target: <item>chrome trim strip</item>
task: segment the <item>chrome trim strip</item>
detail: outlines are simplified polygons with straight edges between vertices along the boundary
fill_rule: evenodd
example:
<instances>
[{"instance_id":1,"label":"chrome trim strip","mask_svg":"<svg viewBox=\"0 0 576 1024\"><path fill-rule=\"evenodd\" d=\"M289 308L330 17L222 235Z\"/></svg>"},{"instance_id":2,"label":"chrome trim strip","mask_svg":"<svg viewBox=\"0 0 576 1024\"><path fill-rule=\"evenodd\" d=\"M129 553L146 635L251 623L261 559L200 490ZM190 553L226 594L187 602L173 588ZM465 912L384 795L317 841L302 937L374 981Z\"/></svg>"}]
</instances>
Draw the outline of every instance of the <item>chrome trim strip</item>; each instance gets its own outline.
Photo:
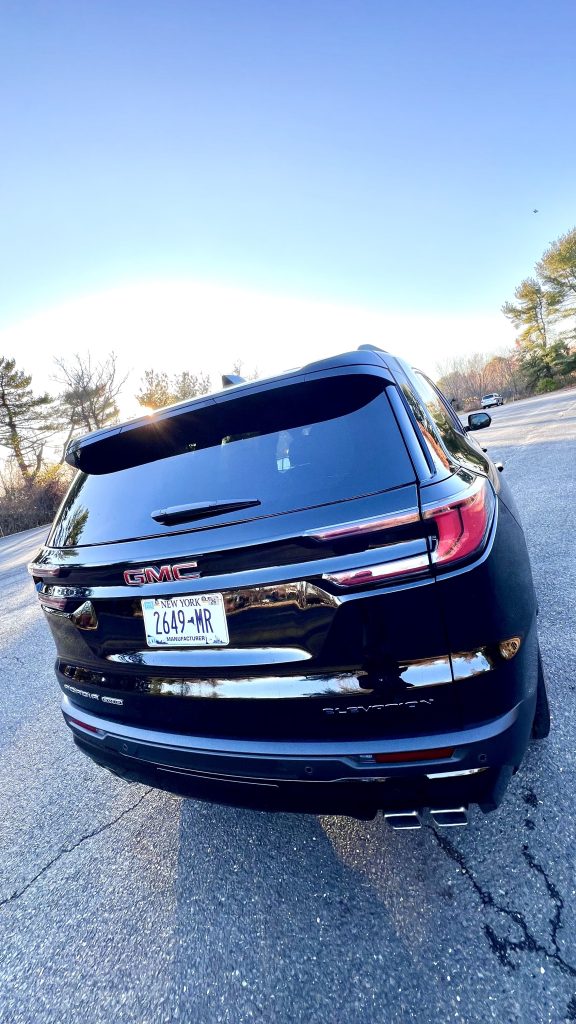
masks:
<instances>
[{"instance_id":1,"label":"chrome trim strip","mask_svg":"<svg viewBox=\"0 0 576 1024\"><path fill-rule=\"evenodd\" d=\"M405 684L411 687L421 687L438 685L470 679L491 671L495 668L495 659L486 648L466 652L462 652L409 663L400 666L400 677Z\"/></svg>"},{"instance_id":2,"label":"chrome trim strip","mask_svg":"<svg viewBox=\"0 0 576 1024\"><path fill-rule=\"evenodd\" d=\"M145 597L166 597L213 592L222 593L225 598L237 600L238 595L256 595L265 598L270 594L284 592L285 596L277 599L284 600L292 596L304 607L311 603L337 607L341 604L341 597L327 592L317 584L306 581L303 577L318 576L321 566L345 565L353 559L357 563L358 555L334 557L298 565L299 575L293 575L291 566L278 566L217 576L211 576L168 582L143 584L137 588L132 586L100 584L80 587L58 586L46 580L43 592L50 596L83 599L139 599Z\"/></svg>"},{"instance_id":3,"label":"chrome trim strip","mask_svg":"<svg viewBox=\"0 0 576 1024\"><path fill-rule=\"evenodd\" d=\"M451 683L453 679L449 654L430 659L426 659L405 664L400 666L400 678L408 687L423 687Z\"/></svg>"},{"instance_id":4,"label":"chrome trim strip","mask_svg":"<svg viewBox=\"0 0 576 1024\"><path fill-rule=\"evenodd\" d=\"M179 650L141 650L128 653L110 654L105 660L124 665L176 668L182 669L191 668L208 668L214 670L227 667L240 667L295 663L309 660L312 656L309 652L298 648L244 648L236 649L224 647Z\"/></svg>"},{"instance_id":5,"label":"chrome trim strip","mask_svg":"<svg viewBox=\"0 0 576 1024\"><path fill-rule=\"evenodd\" d=\"M362 687L357 676L350 675L332 676L260 677L229 679L149 679L147 695L154 696L175 696L180 698L207 699L278 700L328 697L357 696L368 696L374 691Z\"/></svg>"},{"instance_id":6,"label":"chrome trim strip","mask_svg":"<svg viewBox=\"0 0 576 1024\"><path fill-rule=\"evenodd\" d=\"M488 770L487 766L483 767L469 769L445 772L434 772L426 773L426 777L429 779L449 778L463 776L467 776L480 773Z\"/></svg>"},{"instance_id":7,"label":"chrome trim strip","mask_svg":"<svg viewBox=\"0 0 576 1024\"><path fill-rule=\"evenodd\" d=\"M471 678L490 671L494 668L494 659L488 654L487 649L483 648L474 651L452 654L452 664L455 681Z\"/></svg>"},{"instance_id":8,"label":"chrome trim strip","mask_svg":"<svg viewBox=\"0 0 576 1024\"><path fill-rule=\"evenodd\" d=\"M271 683L278 683L273 694L274 698L292 697L296 698L347 695L370 696L374 691L374 687L360 683L368 674L363 670L335 675L316 675L288 677L279 679L250 677L218 679L151 679L150 683L159 695L189 697L251 698L264 699L271 694ZM150 650L110 654L106 660L121 665L142 665L158 669L245 668L267 665L296 663L311 660L312 654L299 648L223 648L167 649ZM478 676L492 670L495 665L485 650L456 654L399 664L398 669L400 681L411 690L449 684ZM70 620L71 614L43 605L43 610L49 614Z\"/></svg>"}]
</instances>

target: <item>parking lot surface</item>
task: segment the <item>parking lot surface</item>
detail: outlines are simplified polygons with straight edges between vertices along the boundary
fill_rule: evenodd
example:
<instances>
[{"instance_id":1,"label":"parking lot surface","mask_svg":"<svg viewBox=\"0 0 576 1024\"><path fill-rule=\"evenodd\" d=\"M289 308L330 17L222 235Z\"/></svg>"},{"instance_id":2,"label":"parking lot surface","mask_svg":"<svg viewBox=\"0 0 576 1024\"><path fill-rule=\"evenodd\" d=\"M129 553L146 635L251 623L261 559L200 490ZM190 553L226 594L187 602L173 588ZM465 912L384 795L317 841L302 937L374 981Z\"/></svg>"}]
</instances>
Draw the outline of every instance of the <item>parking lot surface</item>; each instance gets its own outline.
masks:
<instances>
[{"instance_id":1,"label":"parking lot surface","mask_svg":"<svg viewBox=\"0 0 576 1024\"><path fill-rule=\"evenodd\" d=\"M42 530L0 540L2 692L0 710L0 1020L9 1024L160 1024L165 1021L301 1024L441 1024L576 1021L576 833L576 404L574 390L490 410L493 426L476 435L493 458L502 460L525 524L540 607L540 635L554 721L550 739L532 746L499 811L486 817L474 810L468 829L393 832L380 817L368 823L345 818L266 814L188 801L122 782L93 765L74 748L59 712L59 695L52 671L53 645L24 567L46 535Z\"/></svg>"}]
</instances>

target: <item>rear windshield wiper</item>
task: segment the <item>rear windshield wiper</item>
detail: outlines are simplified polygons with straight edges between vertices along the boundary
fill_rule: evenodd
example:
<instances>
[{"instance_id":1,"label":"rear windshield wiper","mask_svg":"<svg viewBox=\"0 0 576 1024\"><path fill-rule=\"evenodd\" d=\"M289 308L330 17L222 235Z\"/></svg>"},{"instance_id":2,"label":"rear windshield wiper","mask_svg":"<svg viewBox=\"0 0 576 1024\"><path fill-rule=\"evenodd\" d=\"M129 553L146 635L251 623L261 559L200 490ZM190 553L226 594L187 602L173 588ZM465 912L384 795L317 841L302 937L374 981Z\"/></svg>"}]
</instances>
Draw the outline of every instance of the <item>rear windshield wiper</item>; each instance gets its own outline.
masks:
<instances>
[{"instance_id":1,"label":"rear windshield wiper","mask_svg":"<svg viewBox=\"0 0 576 1024\"><path fill-rule=\"evenodd\" d=\"M151 517L157 522L167 525L182 523L257 506L262 503L257 499L244 499L234 500L230 499L216 501L192 503L184 505L173 506L152 512Z\"/></svg>"}]
</instances>

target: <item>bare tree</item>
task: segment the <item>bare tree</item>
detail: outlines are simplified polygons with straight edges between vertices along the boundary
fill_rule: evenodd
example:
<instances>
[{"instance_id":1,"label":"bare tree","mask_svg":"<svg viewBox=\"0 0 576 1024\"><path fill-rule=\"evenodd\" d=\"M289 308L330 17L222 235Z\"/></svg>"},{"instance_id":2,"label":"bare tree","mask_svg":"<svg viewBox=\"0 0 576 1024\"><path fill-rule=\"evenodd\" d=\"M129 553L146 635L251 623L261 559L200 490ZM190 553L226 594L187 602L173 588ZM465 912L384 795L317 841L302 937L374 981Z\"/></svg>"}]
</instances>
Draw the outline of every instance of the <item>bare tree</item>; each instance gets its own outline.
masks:
<instances>
[{"instance_id":1,"label":"bare tree","mask_svg":"<svg viewBox=\"0 0 576 1024\"><path fill-rule=\"evenodd\" d=\"M244 361L238 357L234 361L232 367L232 373L243 378L248 381L257 380L259 376L257 367L255 367L249 372L243 372Z\"/></svg>"},{"instance_id":2,"label":"bare tree","mask_svg":"<svg viewBox=\"0 0 576 1024\"><path fill-rule=\"evenodd\" d=\"M119 410L116 400L128 376L118 378L116 356L111 352L107 359L93 364L90 355L86 357L77 354L69 361L62 359L55 360L60 373L53 379L64 387L58 398L58 412L61 429L65 430L67 435L64 450L76 432L89 432L103 427L118 420Z\"/></svg>"},{"instance_id":3,"label":"bare tree","mask_svg":"<svg viewBox=\"0 0 576 1024\"><path fill-rule=\"evenodd\" d=\"M486 392L497 392L509 397L518 398L524 389L524 381L520 359L515 348L506 353L493 356L488 362L485 368L486 386Z\"/></svg>"},{"instance_id":4,"label":"bare tree","mask_svg":"<svg viewBox=\"0 0 576 1024\"><path fill-rule=\"evenodd\" d=\"M463 357L454 358L438 368L439 377L438 384L447 397L455 400L458 408L469 408L478 404L482 395L494 391L500 392L511 397L517 397L523 390L523 376L518 354L515 349L510 352L500 355L485 355L478 353Z\"/></svg>"}]
</instances>

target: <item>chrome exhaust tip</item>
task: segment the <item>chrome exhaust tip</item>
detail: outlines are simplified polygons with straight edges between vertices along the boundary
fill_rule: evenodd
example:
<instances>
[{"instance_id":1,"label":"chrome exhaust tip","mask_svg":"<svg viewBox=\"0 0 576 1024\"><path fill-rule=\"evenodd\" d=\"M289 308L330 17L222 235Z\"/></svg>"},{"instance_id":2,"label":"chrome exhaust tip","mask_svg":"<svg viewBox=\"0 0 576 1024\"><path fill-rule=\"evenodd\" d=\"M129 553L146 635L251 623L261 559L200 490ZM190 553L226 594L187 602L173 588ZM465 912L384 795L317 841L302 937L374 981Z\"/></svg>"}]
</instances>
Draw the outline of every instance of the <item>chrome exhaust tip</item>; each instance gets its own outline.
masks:
<instances>
[{"instance_id":1,"label":"chrome exhaust tip","mask_svg":"<svg viewBox=\"0 0 576 1024\"><path fill-rule=\"evenodd\" d=\"M452 808L431 809L430 814L434 823L440 827L452 827L468 825L468 811L466 807L458 807Z\"/></svg>"},{"instance_id":2,"label":"chrome exhaust tip","mask_svg":"<svg viewBox=\"0 0 576 1024\"><path fill-rule=\"evenodd\" d=\"M418 811L405 811L403 812L385 812L384 817L393 830L421 829L422 825Z\"/></svg>"}]
</instances>

